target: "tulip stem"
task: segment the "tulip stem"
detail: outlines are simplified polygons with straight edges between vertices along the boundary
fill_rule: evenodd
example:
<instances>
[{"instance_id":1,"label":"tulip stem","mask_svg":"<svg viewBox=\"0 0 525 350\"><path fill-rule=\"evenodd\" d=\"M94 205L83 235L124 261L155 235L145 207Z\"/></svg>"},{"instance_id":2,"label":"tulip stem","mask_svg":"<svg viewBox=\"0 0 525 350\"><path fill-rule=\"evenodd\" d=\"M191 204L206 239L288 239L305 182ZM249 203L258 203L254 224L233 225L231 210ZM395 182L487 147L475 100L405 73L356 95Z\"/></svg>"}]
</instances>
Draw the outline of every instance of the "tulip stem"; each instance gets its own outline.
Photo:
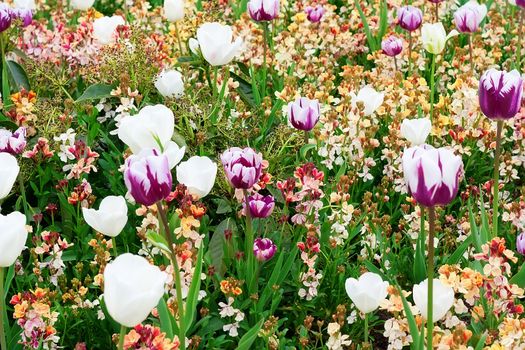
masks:
<instances>
[{"instance_id":1,"label":"tulip stem","mask_svg":"<svg viewBox=\"0 0 525 350\"><path fill-rule=\"evenodd\" d=\"M498 228L499 206L499 173L501 150L501 140L503 125L503 121L498 119L497 124L496 146L494 158L494 173L493 196L493 237L498 237Z\"/></svg>"},{"instance_id":2,"label":"tulip stem","mask_svg":"<svg viewBox=\"0 0 525 350\"><path fill-rule=\"evenodd\" d=\"M470 58L470 68L472 72L473 74L474 72L474 67L473 54L472 39L472 35L469 34L468 37L469 50Z\"/></svg>"},{"instance_id":3,"label":"tulip stem","mask_svg":"<svg viewBox=\"0 0 525 350\"><path fill-rule=\"evenodd\" d=\"M121 326L119 338L118 350L122 350L123 348L125 336L127 332L127 327L122 325Z\"/></svg>"},{"instance_id":4,"label":"tulip stem","mask_svg":"<svg viewBox=\"0 0 525 350\"><path fill-rule=\"evenodd\" d=\"M429 223L428 248L428 272L427 270L428 277L427 284L428 288L427 313L427 349L432 349L433 340L433 289L434 267L434 245L435 223L435 207L431 206L433 207L428 207Z\"/></svg>"},{"instance_id":5,"label":"tulip stem","mask_svg":"<svg viewBox=\"0 0 525 350\"><path fill-rule=\"evenodd\" d=\"M305 144L308 144L309 142L309 131L306 131L305 129L304 134L304 140Z\"/></svg>"},{"instance_id":6,"label":"tulip stem","mask_svg":"<svg viewBox=\"0 0 525 350\"><path fill-rule=\"evenodd\" d=\"M367 347L368 349L368 313L365 313L364 318L364 340L365 344Z\"/></svg>"},{"instance_id":7,"label":"tulip stem","mask_svg":"<svg viewBox=\"0 0 525 350\"><path fill-rule=\"evenodd\" d=\"M264 100L265 94L266 96L267 74L267 67L268 69L267 62L268 40L268 24L267 22L263 22L263 83L261 91L261 96Z\"/></svg>"},{"instance_id":8,"label":"tulip stem","mask_svg":"<svg viewBox=\"0 0 525 350\"><path fill-rule=\"evenodd\" d=\"M249 208L249 196L247 190L244 190L245 204L246 228L245 247L245 251L247 262L247 272L246 277L248 280L248 289L251 294L255 292L256 280L256 276L254 279L253 269L254 271L254 254L253 250L254 244L254 238L253 231L252 220Z\"/></svg>"},{"instance_id":9,"label":"tulip stem","mask_svg":"<svg viewBox=\"0 0 525 350\"><path fill-rule=\"evenodd\" d=\"M412 66L412 42L413 40L411 31L409 31L409 36L408 53L408 74L410 77Z\"/></svg>"},{"instance_id":10,"label":"tulip stem","mask_svg":"<svg viewBox=\"0 0 525 350\"><path fill-rule=\"evenodd\" d=\"M114 237L112 237L112 245L115 259L118 255L118 254L116 242L116 238Z\"/></svg>"},{"instance_id":11,"label":"tulip stem","mask_svg":"<svg viewBox=\"0 0 525 350\"><path fill-rule=\"evenodd\" d=\"M5 292L4 289L5 268L4 267L0 267L0 321L0 348L3 349L8 349L7 346L5 335L4 325L4 321L8 322L6 314ZM3 316L5 315L6 317Z\"/></svg>"},{"instance_id":12,"label":"tulip stem","mask_svg":"<svg viewBox=\"0 0 525 350\"><path fill-rule=\"evenodd\" d=\"M166 212L163 207L162 202L159 201L157 204L157 209L162 222L164 227L165 235L166 239L168 243L171 256L172 264L174 271L173 271L176 289L177 303L178 308L179 324L179 335L180 349L184 350L186 349L185 342L185 338L186 330L184 322L184 307L182 295L182 287L180 275L180 270L178 264L176 253L174 249L174 245L170 230Z\"/></svg>"},{"instance_id":13,"label":"tulip stem","mask_svg":"<svg viewBox=\"0 0 525 350\"><path fill-rule=\"evenodd\" d=\"M431 64L431 74L430 81L431 85L430 98L430 118L431 122L433 122L434 112L434 106L435 86L435 59L436 55L434 54L430 54L432 55Z\"/></svg>"},{"instance_id":14,"label":"tulip stem","mask_svg":"<svg viewBox=\"0 0 525 350\"><path fill-rule=\"evenodd\" d=\"M437 23L439 20L439 3L436 2L435 5L435 20L436 18L435 22Z\"/></svg>"},{"instance_id":15,"label":"tulip stem","mask_svg":"<svg viewBox=\"0 0 525 350\"><path fill-rule=\"evenodd\" d=\"M177 38L179 48L181 56L183 53L183 48L180 36L180 33L178 27L177 22L174 22L175 31Z\"/></svg>"},{"instance_id":16,"label":"tulip stem","mask_svg":"<svg viewBox=\"0 0 525 350\"><path fill-rule=\"evenodd\" d=\"M398 70L397 59L394 55L394 64L395 68L395 72L396 74Z\"/></svg>"}]
</instances>

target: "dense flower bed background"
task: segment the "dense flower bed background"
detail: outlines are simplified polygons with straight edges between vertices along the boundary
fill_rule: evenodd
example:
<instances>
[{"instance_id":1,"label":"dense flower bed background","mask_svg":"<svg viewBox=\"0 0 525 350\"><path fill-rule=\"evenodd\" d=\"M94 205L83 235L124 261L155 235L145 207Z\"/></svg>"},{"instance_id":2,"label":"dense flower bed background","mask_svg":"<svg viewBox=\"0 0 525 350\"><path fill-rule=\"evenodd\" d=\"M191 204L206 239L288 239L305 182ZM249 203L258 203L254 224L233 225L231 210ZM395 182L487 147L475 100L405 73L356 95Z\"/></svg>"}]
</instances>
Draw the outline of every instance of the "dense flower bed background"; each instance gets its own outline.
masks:
<instances>
[{"instance_id":1,"label":"dense flower bed background","mask_svg":"<svg viewBox=\"0 0 525 350\"><path fill-rule=\"evenodd\" d=\"M525 285L525 210L524 187L525 115L522 105L523 1L405 0L250 0L149 0L17 0L0 3L1 93L0 144L0 349L419 349L525 349L524 289Z\"/></svg>"}]
</instances>

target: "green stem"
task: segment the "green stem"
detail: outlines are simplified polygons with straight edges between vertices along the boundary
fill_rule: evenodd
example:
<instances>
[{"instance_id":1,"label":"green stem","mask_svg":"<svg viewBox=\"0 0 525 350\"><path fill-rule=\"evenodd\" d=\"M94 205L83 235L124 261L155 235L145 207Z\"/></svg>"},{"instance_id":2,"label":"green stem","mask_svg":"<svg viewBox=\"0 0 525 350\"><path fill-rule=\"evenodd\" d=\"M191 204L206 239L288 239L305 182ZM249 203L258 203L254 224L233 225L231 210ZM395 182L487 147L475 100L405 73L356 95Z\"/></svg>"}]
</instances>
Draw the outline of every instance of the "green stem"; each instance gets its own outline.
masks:
<instances>
[{"instance_id":1,"label":"green stem","mask_svg":"<svg viewBox=\"0 0 525 350\"><path fill-rule=\"evenodd\" d=\"M3 316L6 315L5 290L4 290L5 268L0 266L0 323L0 349L7 349L6 337L4 325L4 321L8 323L8 318Z\"/></svg>"},{"instance_id":2,"label":"green stem","mask_svg":"<svg viewBox=\"0 0 525 350\"><path fill-rule=\"evenodd\" d=\"M122 325L121 326L119 338L118 350L123 350L123 348L125 336L127 332L127 327Z\"/></svg>"},{"instance_id":3,"label":"green stem","mask_svg":"<svg viewBox=\"0 0 525 350\"><path fill-rule=\"evenodd\" d=\"M249 209L249 197L248 192L244 189L245 204L246 226L245 249L245 253L247 261L247 272L246 276L248 277L248 289L251 295L255 292L256 280L253 273L254 265L254 252L253 254L254 239L252 221L251 215Z\"/></svg>"},{"instance_id":4,"label":"green stem","mask_svg":"<svg viewBox=\"0 0 525 350\"><path fill-rule=\"evenodd\" d=\"M499 207L499 171L501 151L501 137L503 126L503 121L497 120L497 125L496 146L494 158L494 169L493 200L493 237L498 237L498 229Z\"/></svg>"},{"instance_id":5,"label":"green stem","mask_svg":"<svg viewBox=\"0 0 525 350\"><path fill-rule=\"evenodd\" d=\"M264 35L263 40L263 51L264 49L263 56L263 82L261 92L261 97L264 99L266 93L267 77L267 61L268 39L268 24L267 22L263 22L263 30L264 28L263 35Z\"/></svg>"},{"instance_id":6,"label":"green stem","mask_svg":"<svg viewBox=\"0 0 525 350\"><path fill-rule=\"evenodd\" d=\"M369 340L368 333L368 313L365 313L364 320L364 340L365 344L367 347L368 349L368 338Z\"/></svg>"},{"instance_id":7,"label":"green stem","mask_svg":"<svg viewBox=\"0 0 525 350\"><path fill-rule=\"evenodd\" d=\"M429 221L429 225L428 248L428 272L427 270L428 278L427 282L428 287L427 312L427 348L431 350L433 342L433 289L434 267L434 246L435 224L435 207L428 207Z\"/></svg>"},{"instance_id":8,"label":"green stem","mask_svg":"<svg viewBox=\"0 0 525 350\"><path fill-rule=\"evenodd\" d=\"M184 305L182 295L182 285L180 275L180 270L178 265L176 253L174 249L174 244L169 226L166 212L163 207L162 202L157 202L157 209L160 217L163 224L164 229L165 237L168 243L170 250L171 258L174 271L174 277L176 288L177 304L178 308L179 320L179 339L180 345L179 349L186 350L185 341L185 336L186 330L184 322Z\"/></svg>"},{"instance_id":9,"label":"green stem","mask_svg":"<svg viewBox=\"0 0 525 350\"><path fill-rule=\"evenodd\" d=\"M118 255L117 247L116 243L116 239L117 238L113 237L111 239L112 241L112 243L114 255L115 259Z\"/></svg>"},{"instance_id":10,"label":"green stem","mask_svg":"<svg viewBox=\"0 0 525 350\"><path fill-rule=\"evenodd\" d=\"M214 100L217 98L218 92L217 84L218 80L218 66L214 66L213 68L214 72L214 76L213 91L213 96Z\"/></svg>"},{"instance_id":11,"label":"green stem","mask_svg":"<svg viewBox=\"0 0 525 350\"><path fill-rule=\"evenodd\" d=\"M433 122L434 112L434 106L435 86L435 59L436 55L432 54L431 69L431 81L430 102L431 103L430 110L430 118L431 122Z\"/></svg>"},{"instance_id":12,"label":"green stem","mask_svg":"<svg viewBox=\"0 0 525 350\"><path fill-rule=\"evenodd\" d=\"M304 131L304 143L307 144L309 143L309 131Z\"/></svg>"},{"instance_id":13,"label":"green stem","mask_svg":"<svg viewBox=\"0 0 525 350\"><path fill-rule=\"evenodd\" d=\"M469 51L470 57L470 68L472 73L474 73L474 69L473 52L472 40L472 36L470 33L468 36Z\"/></svg>"},{"instance_id":14,"label":"green stem","mask_svg":"<svg viewBox=\"0 0 525 350\"><path fill-rule=\"evenodd\" d=\"M413 32L409 31L409 36L408 53L408 76L412 75L411 74L412 64L412 41L413 41L412 37L412 33Z\"/></svg>"},{"instance_id":15,"label":"green stem","mask_svg":"<svg viewBox=\"0 0 525 350\"><path fill-rule=\"evenodd\" d=\"M0 49L1 53L2 73L2 98L4 106L4 109L6 112L11 105L10 92L10 88L8 80L8 72L6 59L5 55L6 45L6 34L1 32L0 37Z\"/></svg>"}]
</instances>

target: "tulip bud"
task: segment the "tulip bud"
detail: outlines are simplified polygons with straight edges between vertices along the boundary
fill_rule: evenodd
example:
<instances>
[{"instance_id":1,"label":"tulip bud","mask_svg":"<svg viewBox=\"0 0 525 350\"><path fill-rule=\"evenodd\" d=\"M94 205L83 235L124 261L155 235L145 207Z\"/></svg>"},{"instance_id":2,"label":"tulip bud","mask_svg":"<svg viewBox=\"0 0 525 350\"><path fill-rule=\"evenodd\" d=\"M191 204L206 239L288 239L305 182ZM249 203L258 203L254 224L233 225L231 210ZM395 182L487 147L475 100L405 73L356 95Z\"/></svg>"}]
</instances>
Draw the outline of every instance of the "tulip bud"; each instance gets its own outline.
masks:
<instances>
[{"instance_id":1,"label":"tulip bud","mask_svg":"<svg viewBox=\"0 0 525 350\"><path fill-rule=\"evenodd\" d=\"M423 20L423 15L420 9L416 8L412 6L404 6L399 9L397 13L398 15L398 22L401 27L406 30L411 32L417 30L420 26Z\"/></svg>"},{"instance_id":2,"label":"tulip bud","mask_svg":"<svg viewBox=\"0 0 525 350\"><path fill-rule=\"evenodd\" d=\"M432 300L433 306L433 313L432 318L434 322L441 320L452 306L454 302L454 289L445 285L438 279L433 279L433 296ZM422 282L413 286L413 298L416 305L420 311L423 318L427 319L428 289L428 278Z\"/></svg>"},{"instance_id":3,"label":"tulip bud","mask_svg":"<svg viewBox=\"0 0 525 350\"><path fill-rule=\"evenodd\" d=\"M365 106L363 111L365 116L368 116L372 114L382 105L384 98L384 93L380 93L375 90L369 86L365 86L359 91L356 96L352 91L351 95L352 99L352 104L355 108L357 105L357 103L361 103Z\"/></svg>"},{"instance_id":4,"label":"tulip bud","mask_svg":"<svg viewBox=\"0 0 525 350\"><path fill-rule=\"evenodd\" d=\"M84 208L82 208L84 219L88 225L98 232L110 237L115 237L119 235L127 223L128 217L127 218L128 210L124 197L120 196L109 196L104 198L100 204L99 210Z\"/></svg>"},{"instance_id":5,"label":"tulip bud","mask_svg":"<svg viewBox=\"0 0 525 350\"><path fill-rule=\"evenodd\" d=\"M99 43L103 45L107 45L116 42L116 31L118 26L126 24L124 20L121 16L115 15L111 17L102 17L95 20L93 24L93 36Z\"/></svg>"},{"instance_id":6,"label":"tulip bud","mask_svg":"<svg viewBox=\"0 0 525 350\"><path fill-rule=\"evenodd\" d=\"M181 98L184 94L184 84L182 78L182 74L175 70L167 70L169 71L164 71L160 74L155 82L155 86L161 95L166 98Z\"/></svg>"},{"instance_id":7,"label":"tulip bud","mask_svg":"<svg viewBox=\"0 0 525 350\"><path fill-rule=\"evenodd\" d=\"M320 22L325 12L325 8L321 5L317 5L315 8L310 6L306 7L305 11L307 15L307 19L312 23L316 23Z\"/></svg>"},{"instance_id":8,"label":"tulip bud","mask_svg":"<svg viewBox=\"0 0 525 350\"><path fill-rule=\"evenodd\" d=\"M70 3L71 7L74 9L82 11L85 11L92 7L94 4L95 0L71 0Z\"/></svg>"},{"instance_id":9,"label":"tulip bud","mask_svg":"<svg viewBox=\"0 0 525 350\"><path fill-rule=\"evenodd\" d=\"M19 212L14 212L5 216L0 213L0 267L8 267L13 264L21 253L25 246L28 234L26 227L26 216Z\"/></svg>"},{"instance_id":10,"label":"tulip bud","mask_svg":"<svg viewBox=\"0 0 525 350\"><path fill-rule=\"evenodd\" d=\"M145 106L137 115L125 117L121 120L118 132L118 136L122 141L128 145L133 153L137 154L146 149L154 149L168 157L170 169L172 169L180 162L184 155L185 151L185 147L179 147L176 143L171 140L174 132L174 116L172 111L164 105L156 105L154 106Z\"/></svg>"},{"instance_id":11,"label":"tulip bud","mask_svg":"<svg viewBox=\"0 0 525 350\"><path fill-rule=\"evenodd\" d=\"M208 195L214 186L217 172L217 164L213 162L207 157L194 156L178 165L176 169L177 181L186 186L190 194L200 199Z\"/></svg>"},{"instance_id":12,"label":"tulip bud","mask_svg":"<svg viewBox=\"0 0 525 350\"><path fill-rule=\"evenodd\" d=\"M393 35L382 41L382 44L381 44L383 52L387 55L391 57L394 57L398 55L402 52L403 46L403 40Z\"/></svg>"},{"instance_id":13,"label":"tulip bud","mask_svg":"<svg viewBox=\"0 0 525 350\"><path fill-rule=\"evenodd\" d=\"M170 171L167 155L160 155L156 149L146 150L141 151L138 155L131 155L126 161L126 168L124 174L125 184L135 201L144 205L149 206L164 199L170 194L172 186L172 175Z\"/></svg>"},{"instance_id":14,"label":"tulip bud","mask_svg":"<svg viewBox=\"0 0 525 350\"><path fill-rule=\"evenodd\" d=\"M25 137L26 133L26 129L23 127L19 127L13 134L8 130L4 129L0 129L0 152L6 152L15 155L21 154L23 152L26 145L26 141Z\"/></svg>"},{"instance_id":15,"label":"tulip bud","mask_svg":"<svg viewBox=\"0 0 525 350\"><path fill-rule=\"evenodd\" d=\"M252 149L247 147L243 149L237 147L233 147L225 151L221 156L221 160L224 170L229 181L232 186L238 189L249 189L259 180L262 170L262 157Z\"/></svg>"},{"instance_id":16,"label":"tulip bud","mask_svg":"<svg viewBox=\"0 0 525 350\"><path fill-rule=\"evenodd\" d=\"M523 232L517 236L516 247L518 253L525 256L525 232Z\"/></svg>"},{"instance_id":17,"label":"tulip bud","mask_svg":"<svg viewBox=\"0 0 525 350\"><path fill-rule=\"evenodd\" d=\"M250 0L247 5L249 15L253 20L258 22L263 21L270 21L278 17L279 13L279 0Z\"/></svg>"},{"instance_id":18,"label":"tulip bud","mask_svg":"<svg viewBox=\"0 0 525 350\"><path fill-rule=\"evenodd\" d=\"M455 155L451 150L444 148L435 149L428 145L416 146L405 150L402 158L404 175L408 188L409 192L419 204L429 207L440 205L447 205L456 197L459 186L459 181L463 173L463 163L461 157Z\"/></svg>"},{"instance_id":19,"label":"tulip bud","mask_svg":"<svg viewBox=\"0 0 525 350\"><path fill-rule=\"evenodd\" d=\"M427 138L430 133L432 125L430 119L426 118L422 118L418 119L407 119L403 120L401 127L401 132L402 136L410 142L412 146L416 146L421 145L425 143Z\"/></svg>"},{"instance_id":20,"label":"tulip bud","mask_svg":"<svg viewBox=\"0 0 525 350\"><path fill-rule=\"evenodd\" d=\"M378 274L370 272L366 272L357 279L353 278L348 278L345 283L345 288L349 297L358 309L363 313L367 314L377 309L382 301L385 299L388 293L387 289L389 285L389 283L382 280L382 279Z\"/></svg>"},{"instance_id":21,"label":"tulip bud","mask_svg":"<svg viewBox=\"0 0 525 350\"><path fill-rule=\"evenodd\" d=\"M10 27L12 21L15 17L13 11L8 5L4 3L0 3L0 32L2 32L6 30Z\"/></svg>"},{"instance_id":22,"label":"tulip bud","mask_svg":"<svg viewBox=\"0 0 525 350\"><path fill-rule=\"evenodd\" d=\"M164 294L165 285L167 278L166 273L162 272L157 266L151 264L144 258L140 256L127 253L119 256L112 262L107 265L104 272L104 301L108 311L112 318L123 326L129 327L133 327L143 322L157 305L160 299Z\"/></svg>"},{"instance_id":23,"label":"tulip bud","mask_svg":"<svg viewBox=\"0 0 525 350\"><path fill-rule=\"evenodd\" d=\"M274 255L277 249L273 241L267 238L256 238L254 241L254 246L253 250L255 256L258 261L267 261L271 259Z\"/></svg>"},{"instance_id":24,"label":"tulip bud","mask_svg":"<svg viewBox=\"0 0 525 350\"><path fill-rule=\"evenodd\" d=\"M473 33L477 31L481 23L485 17L487 13L487 9L486 5L482 4L483 5L478 4L476 0L471 0L457 10L454 14L454 18L456 26L459 32L466 33Z\"/></svg>"},{"instance_id":25,"label":"tulip bud","mask_svg":"<svg viewBox=\"0 0 525 350\"><path fill-rule=\"evenodd\" d=\"M19 166L15 157L8 153L0 153L0 164L2 165L0 168L0 200L4 199L9 195L18 175L20 170Z\"/></svg>"},{"instance_id":26,"label":"tulip bud","mask_svg":"<svg viewBox=\"0 0 525 350\"><path fill-rule=\"evenodd\" d=\"M234 57L238 54L242 43L242 39L238 38L233 42L233 33L231 27L226 25L222 25L219 23L215 22L202 24L197 31L197 38L200 50L205 60L212 66L220 66L225 65L232 61Z\"/></svg>"},{"instance_id":27,"label":"tulip bud","mask_svg":"<svg viewBox=\"0 0 525 350\"><path fill-rule=\"evenodd\" d=\"M179 21L183 19L184 17L184 12L185 4L183 0L164 0L164 13L169 22L174 22Z\"/></svg>"},{"instance_id":28,"label":"tulip bud","mask_svg":"<svg viewBox=\"0 0 525 350\"><path fill-rule=\"evenodd\" d=\"M275 201L273 196L270 195L264 196L257 193L248 197L248 202L249 210L251 217L256 218L266 218L272 214L275 205ZM245 207L245 204L242 205Z\"/></svg>"},{"instance_id":29,"label":"tulip bud","mask_svg":"<svg viewBox=\"0 0 525 350\"><path fill-rule=\"evenodd\" d=\"M447 41L452 37L458 35L458 31L454 30L447 35L442 23L438 21L438 23L431 24L427 23L423 24L421 35L422 40L424 49L428 52L434 54L440 54L443 50Z\"/></svg>"},{"instance_id":30,"label":"tulip bud","mask_svg":"<svg viewBox=\"0 0 525 350\"><path fill-rule=\"evenodd\" d=\"M288 104L288 116L289 120L293 127L299 130L308 131L312 130L315 126L319 119L320 115L320 106L318 100L312 100L302 97Z\"/></svg>"},{"instance_id":31,"label":"tulip bud","mask_svg":"<svg viewBox=\"0 0 525 350\"><path fill-rule=\"evenodd\" d=\"M505 71L499 71L495 69L490 69L482 75L479 84L479 101L481 109L485 116L491 119L500 120L504 120L512 118L518 113L521 107L523 88L523 81L517 70L514 70L509 73Z\"/></svg>"}]
</instances>

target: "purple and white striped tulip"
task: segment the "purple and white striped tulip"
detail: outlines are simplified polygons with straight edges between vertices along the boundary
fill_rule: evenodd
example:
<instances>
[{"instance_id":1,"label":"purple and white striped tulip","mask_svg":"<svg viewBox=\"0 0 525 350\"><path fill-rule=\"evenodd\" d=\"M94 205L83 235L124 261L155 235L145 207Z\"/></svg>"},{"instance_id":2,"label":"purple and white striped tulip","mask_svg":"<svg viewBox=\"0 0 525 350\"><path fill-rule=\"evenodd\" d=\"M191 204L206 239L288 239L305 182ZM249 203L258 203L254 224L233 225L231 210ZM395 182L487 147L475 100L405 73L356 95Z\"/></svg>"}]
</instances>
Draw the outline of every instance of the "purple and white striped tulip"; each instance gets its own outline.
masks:
<instances>
[{"instance_id":1,"label":"purple and white striped tulip","mask_svg":"<svg viewBox=\"0 0 525 350\"><path fill-rule=\"evenodd\" d=\"M15 17L12 9L8 5L4 3L0 3L0 32L2 32L8 29L11 25L12 21Z\"/></svg>"},{"instance_id":2,"label":"purple and white striped tulip","mask_svg":"<svg viewBox=\"0 0 525 350\"><path fill-rule=\"evenodd\" d=\"M504 120L512 118L518 113L521 107L523 88L523 81L518 71L514 70L510 72L503 71L499 71L495 69L490 69L482 75L479 84L479 101L482 112L490 119L500 120Z\"/></svg>"},{"instance_id":3,"label":"purple and white striped tulip","mask_svg":"<svg viewBox=\"0 0 525 350\"><path fill-rule=\"evenodd\" d=\"M26 130L24 127L20 127L13 133L8 130L4 129L0 129L0 152L6 152L15 155L21 154L24 150L26 146Z\"/></svg>"},{"instance_id":4,"label":"purple and white striped tulip","mask_svg":"<svg viewBox=\"0 0 525 350\"><path fill-rule=\"evenodd\" d=\"M457 10L454 14L454 18L456 26L459 32L466 33L473 33L477 31L481 23L485 17L487 13L487 9L486 5L482 4L481 5L475 0L471 0Z\"/></svg>"},{"instance_id":5,"label":"purple and white striped tulip","mask_svg":"<svg viewBox=\"0 0 525 350\"><path fill-rule=\"evenodd\" d=\"M311 100L302 96L295 101L288 104L288 116L289 120L293 127L299 130L308 131L312 130L318 122L320 115L320 106L318 100Z\"/></svg>"},{"instance_id":6,"label":"purple and white striped tulip","mask_svg":"<svg viewBox=\"0 0 525 350\"><path fill-rule=\"evenodd\" d=\"M253 252L255 256L258 261L267 261L271 259L275 255L277 248L273 241L267 238L257 238L254 242Z\"/></svg>"},{"instance_id":7,"label":"purple and white striped tulip","mask_svg":"<svg viewBox=\"0 0 525 350\"><path fill-rule=\"evenodd\" d=\"M391 35L386 39L382 41L381 46L383 51L387 56L394 57L398 55L402 52L403 48L403 40L393 35Z\"/></svg>"},{"instance_id":8,"label":"purple and white striped tulip","mask_svg":"<svg viewBox=\"0 0 525 350\"><path fill-rule=\"evenodd\" d=\"M522 8L525 8L525 0L515 0L515 3L514 4ZM510 3L513 3L511 2L513 1L509 0Z\"/></svg>"},{"instance_id":9,"label":"purple and white striped tulip","mask_svg":"<svg viewBox=\"0 0 525 350\"><path fill-rule=\"evenodd\" d=\"M248 197L248 202L249 210L251 217L256 218L266 218L270 216L273 211L275 204L274 197L270 195L264 196L258 193L255 194Z\"/></svg>"},{"instance_id":10,"label":"purple and white striped tulip","mask_svg":"<svg viewBox=\"0 0 525 350\"><path fill-rule=\"evenodd\" d=\"M236 147L232 147L223 153L220 158L227 177L232 186L238 189L249 189L259 180L262 170L262 156L249 147L243 149Z\"/></svg>"},{"instance_id":11,"label":"purple and white striped tulip","mask_svg":"<svg viewBox=\"0 0 525 350\"><path fill-rule=\"evenodd\" d=\"M16 18L20 19L22 23L22 26L25 27L29 26L32 22L33 18L33 12L31 9L25 8L17 8L13 10L13 17Z\"/></svg>"},{"instance_id":12,"label":"purple and white striped tulip","mask_svg":"<svg viewBox=\"0 0 525 350\"><path fill-rule=\"evenodd\" d=\"M307 15L307 19L312 23L316 23L320 22L325 12L325 8L321 5L319 5L315 7L316 8L310 6L306 7L305 11Z\"/></svg>"},{"instance_id":13,"label":"purple and white striped tulip","mask_svg":"<svg viewBox=\"0 0 525 350\"><path fill-rule=\"evenodd\" d=\"M455 155L451 150L444 148L434 148L428 145L422 145L409 148L405 150L402 159L404 175L408 188L409 192L419 204L428 207L432 207L438 205L447 205L455 198L458 192L460 179L463 173L463 163L461 157Z\"/></svg>"},{"instance_id":14,"label":"purple and white striped tulip","mask_svg":"<svg viewBox=\"0 0 525 350\"><path fill-rule=\"evenodd\" d=\"M247 6L249 14L253 20L258 22L263 21L270 21L278 17L279 13L279 0L250 0Z\"/></svg>"},{"instance_id":15,"label":"purple and white striped tulip","mask_svg":"<svg viewBox=\"0 0 525 350\"><path fill-rule=\"evenodd\" d=\"M170 171L168 156L159 153L156 149L145 149L138 154L130 156L126 161L126 168L124 173L124 177L126 186L136 202L148 206L164 199L170 194L172 187L172 175Z\"/></svg>"},{"instance_id":16,"label":"purple and white striped tulip","mask_svg":"<svg viewBox=\"0 0 525 350\"><path fill-rule=\"evenodd\" d=\"M400 27L406 30L411 32L416 30L420 27L423 20L423 15L421 10L415 7L408 5L410 6L405 6L400 8L397 13L398 17L398 23Z\"/></svg>"},{"instance_id":17,"label":"purple and white striped tulip","mask_svg":"<svg viewBox=\"0 0 525 350\"><path fill-rule=\"evenodd\" d=\"M517 236L516 247L517 252L522 255L525 255L525 232L523 232Z\"/></svg>"}]
</instances>

